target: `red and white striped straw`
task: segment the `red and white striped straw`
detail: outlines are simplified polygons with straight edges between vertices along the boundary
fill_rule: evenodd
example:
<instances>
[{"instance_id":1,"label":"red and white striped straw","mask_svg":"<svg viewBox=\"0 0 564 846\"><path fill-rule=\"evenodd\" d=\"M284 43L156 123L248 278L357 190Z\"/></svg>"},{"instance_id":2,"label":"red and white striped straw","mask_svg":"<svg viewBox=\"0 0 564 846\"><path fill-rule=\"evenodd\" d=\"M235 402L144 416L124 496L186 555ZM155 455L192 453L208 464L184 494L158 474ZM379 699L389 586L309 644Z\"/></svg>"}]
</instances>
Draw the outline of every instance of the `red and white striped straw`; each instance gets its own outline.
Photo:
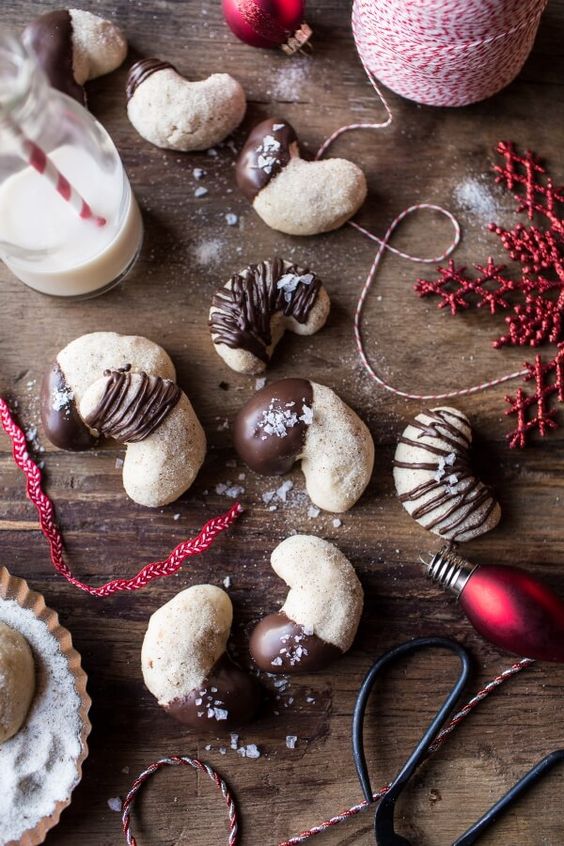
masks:
<instances>
[{"instance_id":1,"label":"red and white striped straw","mask_svg":"<svg viewBox=\"0 0 564 846\"><path fill-rule=\"evenodd\" d=\"M19 149L19 153L24 160L48 181L63 200L67 202L81 219L92 221L96 226L103 227L107 222L105 217L96 215L89 204L56 166L41 147L27 137L19 126L13 121L4 116L4 123L9 129Z\"/></svg>"}]
</instances>

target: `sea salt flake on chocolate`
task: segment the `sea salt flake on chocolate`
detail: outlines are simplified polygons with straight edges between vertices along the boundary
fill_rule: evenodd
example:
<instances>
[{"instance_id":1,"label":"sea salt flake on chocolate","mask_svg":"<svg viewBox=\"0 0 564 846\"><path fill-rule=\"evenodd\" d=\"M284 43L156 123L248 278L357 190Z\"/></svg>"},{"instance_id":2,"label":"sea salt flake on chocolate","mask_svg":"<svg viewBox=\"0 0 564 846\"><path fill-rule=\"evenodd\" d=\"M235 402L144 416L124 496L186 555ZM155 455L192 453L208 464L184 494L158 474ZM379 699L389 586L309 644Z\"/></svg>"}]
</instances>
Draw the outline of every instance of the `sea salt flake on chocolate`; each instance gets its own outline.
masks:
<instances>
[{"instance_id":1,"label":"sea salt flake on chocolate","mask_svg":"<svg viewBox=\"0 0 564 846\"><path fill-rule=\"evenodd\" d=\"M315 506L311 505L308 509L307 514L308 518L312 519L318 517L320 513L320 509Z\"/></svg>"},{"instance_id":2,"label":"sea salt flake on chocolate","mask_svg":"<svg viewBox=\"0 0 564 846\"><path fill-rule=\"evenodd\" d=\"M283 123L277 123L272 126L273 131L278 131L285 128L286 125Z\"/></svg>"},{"instance_id":3,"label":"sea salt flake on chocolate","mask_svg":"<svg viewBox=\"0 0 564 846\"><path fill-rule=\"evenodd\" d=\"M286 737L286 747L289 749L295 749L296 745L298 739L297 736L289 735L287 736Z\"/></svg>"},{"instance_id":4,"label":"sea salt flake on chocolate","mask_svg":"<svg viewBox=\"0 0 564 846\"><path fill-rule=\"evenodd\" d=\"M246 757L253 759L258 759L261 755L260 751L256 745L257 744L248 744L245 748Z\"/></svg>"},{"instance_id":5,"label":"sea salt flake on chocolate","mask_svg":"<svg viewBox=\"0 0 564 846\"><path fill-rule=\"evenodd\" d=\"M313 409L304 403L302 406L302 415L300 415L299 420L303 422L306 425L311 425L313 422Z\"/></svg>"},{"instance_id":6,"label":"sea salt flake on chocolate","mask_svg":"<svg viewBox=\"0 0 564 846\"><path fill-rule=\"evenodd\" d=\"M74 398L74 394L70 388L55 389L51 395L51 406L53 410L60 411L68 407Z\"/></svg>"},{"instance_id":7,"label":"sea salt flake on chocolate","mask_svg":"<svg viewBox=\"0 0 564 846\"><path fill-rule=\"evenodd\" d=\"M228 717L228 711L229 710L216 707L214 709L214 714L215 718L217 721L226 720Z\"/></svg>"},{"instance_id":8,"label":"sea salt flake on chocolate","mask_svg":"<svg viewBox=\"0 0 564 846\"><path fill-rule=\"evenodd\" d=\"M119 813L122 811L122 801L120 797L112 797L107 800L108 807L113 811Z\"/></svg>"},{"instance_id":9,"label":"sea salt flake on chocolate","mask_svg":"<svg viewBox=\"0 0 564 846\"><path fill-rule=\"evenodd\" d=\"M312 636L314 633L314 627L311 625L305 625L301 628L303 628L303 632L305 636Z\"/></svg>"},{"instance_id":10,"label":"sea salt flake on chocolate","mask_svg":"<svg viewBox=\"0 0 564 846\"><path fill-rule=\"evenodd\" d=\"M197 706L201 706L202 702L202 698L198 698L194 700L194 704Z\"/></svg>"},{"instance_id":11,"label":"sea salt flake on chocolate","mask_svg":"<svg viewBox=\"0 0 564 846\"><path fill-rule=\"evenodd\" d=\"M234 733L231 733L230 738L230 748L235 750L236 749L237 749L239 739L239 735Z\"/></svg>"},{"instance_id":12,"label":"sea salt flake on chocolate","mask_svg":"<svg viewBox=\"0 0 564 846\"><path fill-rule=\"evenodd\" d=\"M279 656L270 661L273 666L281 666L283 662L281 657Z\"/></svg>"}]
</instances>

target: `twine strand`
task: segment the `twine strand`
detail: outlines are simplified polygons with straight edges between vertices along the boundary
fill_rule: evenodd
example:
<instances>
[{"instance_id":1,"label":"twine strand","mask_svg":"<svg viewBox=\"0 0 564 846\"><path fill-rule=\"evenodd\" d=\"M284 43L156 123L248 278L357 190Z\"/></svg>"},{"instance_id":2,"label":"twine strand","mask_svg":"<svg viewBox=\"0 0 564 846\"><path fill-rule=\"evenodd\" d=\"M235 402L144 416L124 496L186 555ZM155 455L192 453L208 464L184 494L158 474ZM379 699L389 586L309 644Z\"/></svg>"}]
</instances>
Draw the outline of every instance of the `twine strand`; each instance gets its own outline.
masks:
<instances>
[{"instance_id":1,"label":"twine strand","mask_svg":"<svg viewBox=\"0 0 564 846\"><path fill-rule=\"evenodd\" d=\"M139 846L131 832L131 812L140 789L157 771L166 766L187 765L206 773L223 795L228 811L229 823L228 846L237 846L239 839L238 815L235 801L227 783L211 766L199 760L184 756L173 756L160 759L150 765L136 778L127 794L122 807L122 829L128 846ZM500 686L535 663L533 659L523 658L503 671L486 684L451 718L449 722L439 733L428 749L428 757L438 750L457 727L470 715L475 708ZM390 785L386 784L373 794L372 803L364 800L282 842L277 846L298 846L317 835L350 819L370 807L388 792Z\"/></svg>"}]
</instances>

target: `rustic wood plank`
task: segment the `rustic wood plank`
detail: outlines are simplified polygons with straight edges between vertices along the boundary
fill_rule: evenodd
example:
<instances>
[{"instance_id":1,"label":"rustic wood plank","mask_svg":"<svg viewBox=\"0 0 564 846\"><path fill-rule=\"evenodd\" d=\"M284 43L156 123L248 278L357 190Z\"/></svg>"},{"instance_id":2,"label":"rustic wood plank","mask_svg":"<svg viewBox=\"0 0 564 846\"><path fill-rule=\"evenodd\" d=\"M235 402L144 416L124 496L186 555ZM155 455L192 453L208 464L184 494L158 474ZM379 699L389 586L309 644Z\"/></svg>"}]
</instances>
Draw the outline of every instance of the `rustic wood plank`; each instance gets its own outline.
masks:
<instances>
[{"instance_id":1,"label":"rustic wood plank","mask_svg":"<svg viewBox=\"0 0 564 846\"><path fill-rule=\"evenodd\" d=\"M208 434L210 448L204 469L190 492L174 505L150 513L125 499L116 462L121 453L117 446L76 456L55 451L39 433L48 479L75 572L91 583L134 572L140 564L160 556L231 502L215 493L215 485L246 471L234 458L225 424L254 389L253 381L226 370L211 347L205 321L212 290L241 266L277 252L313 266L326 282L334 305L327 328L315 339L286 338L276 356L268 378L299 374L330 385L367 420L378 446L376 470L368 492L336 529L327 514L310 520L299 472L289 503L271 514L260 497L273 484L246 472L245 516L230 535L203 557L192 560L178 577L134 595L95 600L69 587L53 570L4 438L0 440L1 515L0 559L11 571L29 579L70 628L90 678L93 732L83 780L59 826L47 837L52 846L103 846L120 843L119 816L108 809L107 798L125 794L134 773L165 753L199 754L219 768L234 786L243 812L243 846L278 842L360 799L350 752L350 719L357 687L372 659L391 645L414 635L443 634L459 638L475 655L474 688L512 660L483 642L462 618L455 604L424 581L416 563L419 553L438 544L406 516L392 493L391 462L397 435L418 406L375 389L360 367L352 336L352 317L359 289L372 260L373 246L348 227L329 235L301 240L277 234L265 228L233 186L233 149L222 145L217 156L172 154L153 148L137 136L124 115L126 67L90 85L90 107L116 139L143 209L147 232L142 258L127 283L102 298L80 305L49 300L28 290L1 268L0 392L16 398L25 427L38 425L37 387L45 361L73 337L95 329L137 332L153 338L168 349ZM336 542L356 565L366 590L366 611L354 650L327 672L294 680L280 702L272 701L259 723L241 732L242 743L258 743L263 757L253 762L218 750L230 740L191 736L161 711L142 684L138 655L148 615L182 587L231 577L237 622L233 641L243 661L250 623L283 599L284 591L268 565L271 547L293 531L317 533ZM444 204L460 215L465 235L457 257L463 263L503 257L494 237L484 232L485 216L460 208L458 186L487 172L494 142L505 137L543 153L562 182L564 0L551 0L533 54L517 82L491 100L460 110L419 108L390 94L395 123L386 133L358 133L340 140L334 150L362 164L369 177L370 197L358 219L378 234L404 206L423 200ZM224 27L218 3L157 1L150 3L101 0L94 10L123 23L131 42L131 57L158 54L195 78L223 69L239 77L249 96L249 113L234 142L237 147L255 121L275 112L291 120L311 151L335 128L350 121L378 119L380 108L355 56L349 24L350 4L332 0L311 0L308 19L316 32L314 54L289 61L277 52L257 51L235 41ZM401 805L402 831L419 846L450 842L543 754L563 744L561 713L563 669L543 665L524 673L484 704L420 772ZM391 257L386 259L367 307L368 347L375 364L400 387L430 392L459 387L515 369L524 359L523 350L498 352L489 347L494 325L481 313L453 320L410 291L419 268ZM505 444L504 387L456 403L473 418L479 436L481 459L501 498L505 518L497 530L463 550L475 561L521 562L564 593L562 506L564 494L564 429L524 452L512 452ZM367 748L375 785L381 785L401 763L448 686L454 663L425 654L389 674L371 704L367 724ZM141 844L205 846L226 841L222 806L207 780L174 772L159 775L146 789L134 824ZM557 770L482 842L555 846L562 843L561 799L564 773ZM443 221L422 217L409 222L397 236L397 245L428 255L441 249L451 235ZM369 814L318 838L325 846L374 843ZM31 16L57 4L4 0L1 23L20 29ZM496 217L503 224L514 220L512 200L495 191ZM192 168L205 167L208 196L195 200ZM227 211L240 215L238 228L225 225ZM299 736L296 751L285 748L286 734Z\"/></svg>"}]
</instances>

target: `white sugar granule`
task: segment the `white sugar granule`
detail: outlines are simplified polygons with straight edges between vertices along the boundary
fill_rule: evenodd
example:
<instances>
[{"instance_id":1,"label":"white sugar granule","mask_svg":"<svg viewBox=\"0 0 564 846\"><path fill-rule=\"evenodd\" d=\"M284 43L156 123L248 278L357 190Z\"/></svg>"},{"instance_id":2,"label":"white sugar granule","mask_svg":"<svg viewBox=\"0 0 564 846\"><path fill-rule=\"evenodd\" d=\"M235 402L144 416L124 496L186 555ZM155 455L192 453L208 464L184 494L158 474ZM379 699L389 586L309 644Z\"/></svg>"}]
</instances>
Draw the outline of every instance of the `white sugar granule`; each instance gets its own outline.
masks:
<instances>
[{"instance_id":1,"label":"white sugar granule","mask_svg":"<svg viewBox=\"0 0 564 846\"><path fill-rule=\"evenodd\" d=\"M469 177L464 181L457 185L454 191L454 197L456 201L462 208L486 222L490 222L498 215L499 210L495 197L492 193L487 183L476 178Z\"/></svg>"},{"instance_id":2,"label":"white sugar granule","mask_svg":"<svg viewBox=\"0 0 564 846\"><path fill-rule=\"evenodd\" d=\"M80 734L81 724L79 715L80 698L76 691L72 673L55 637L50 633L45 623L36 618L32 610L21 608L14 600L0 600L0 620L22 634L29 643L33 653L36 671L36 692L29 713L21 730L13 737L0 746L0 846L19 839L25 831L33 827L44 817L52 813L57 802L67 800L78 781L76 761L81 752Z\"/></svg>"},{"instance_id":3,"label":"white sugar granule","mask_svg":"<svg viewBox=\"0 0 564 846\"><path fill-rule=\"evenodd\" d=\"M208 240L204 240L194 245L192 249L192 253L195 260L198 265L205 266L209 264L217 264L221 259L222 253L226 243L222 240L217 238Z\"/></svg>"},{"instance_id":4,"label":"white sugar granule","mask_svg":"<svg viewBox=\"0 0 564 846\"><path fill-rule=\"evenodd\" d=\"M291 61L283 64L277 71L276 77L272 86L272 93L275 100L286 102L298 102L302 96L302 88L307 81L314 62L306 55L293 57Z\"/></svg>"}]
</instances>

